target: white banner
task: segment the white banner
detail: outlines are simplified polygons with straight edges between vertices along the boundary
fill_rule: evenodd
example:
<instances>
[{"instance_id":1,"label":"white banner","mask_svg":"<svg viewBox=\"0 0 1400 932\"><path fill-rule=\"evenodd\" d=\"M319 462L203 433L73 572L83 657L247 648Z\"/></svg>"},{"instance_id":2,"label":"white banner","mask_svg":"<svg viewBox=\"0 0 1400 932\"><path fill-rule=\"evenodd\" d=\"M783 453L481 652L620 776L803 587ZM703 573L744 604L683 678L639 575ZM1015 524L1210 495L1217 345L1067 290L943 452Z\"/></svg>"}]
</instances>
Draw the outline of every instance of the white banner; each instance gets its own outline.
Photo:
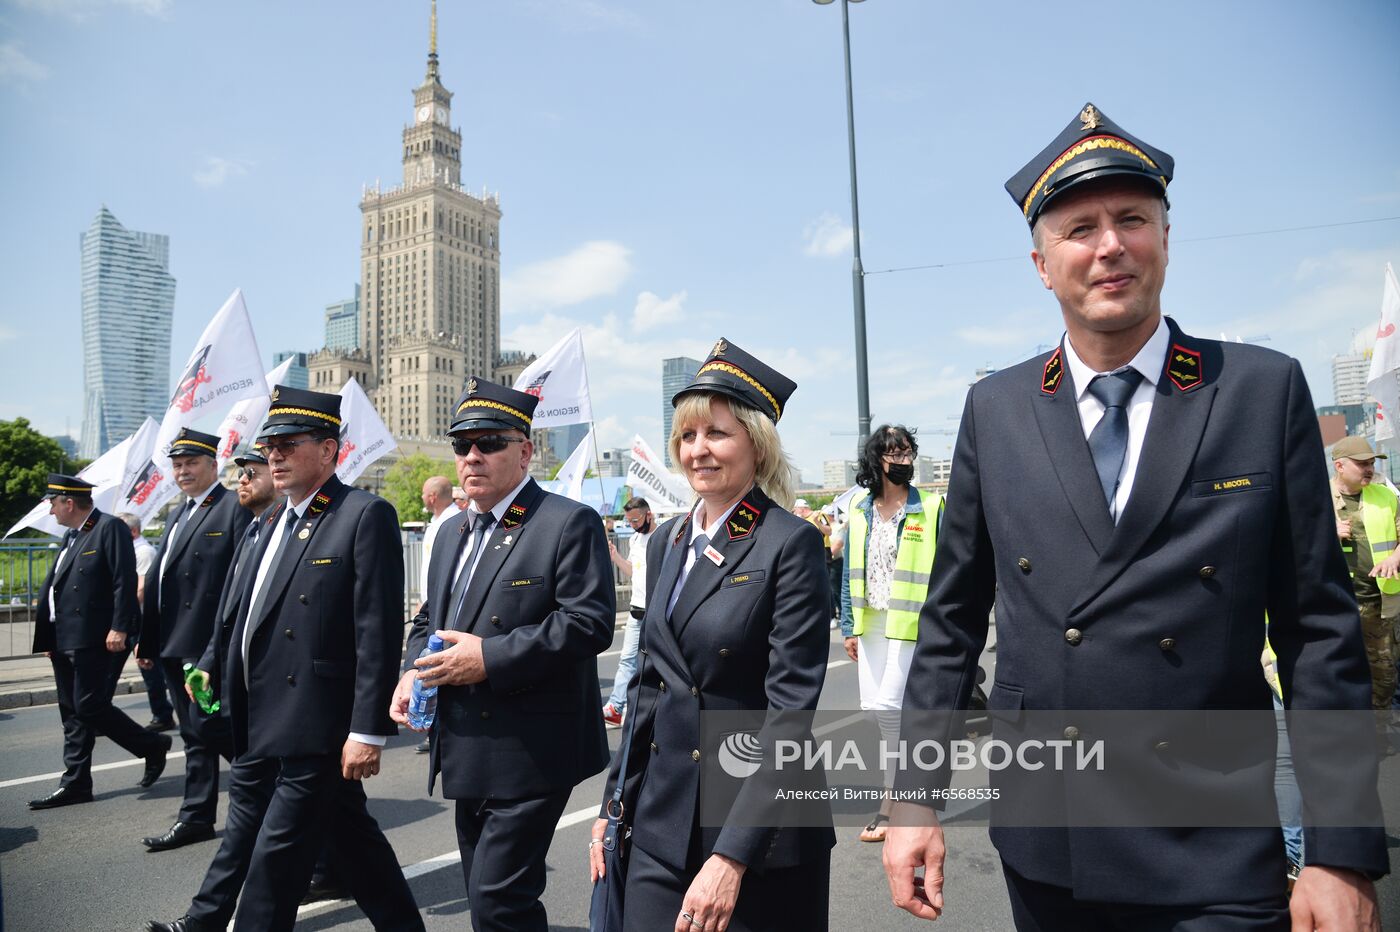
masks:
<instances>
[{"instance_id":1,"label":"white banner","mask_svg":"<svg viewBox=\"0 0 1400 932\"><path fill-rule=\"evenodd\" d=\"M236 454L249 448L270 407L270 391L277 385L283 383L296 357L289 357L265 375L266 390L263 394L238 402L225 417L216 432L220 439L217 459L219 470Z\"/></svg>"},{"instance_id":2,"label":"white banner","mask_svg":"<svg viewBox=\"0 0 1400 932\"><path fill-rule=\"evenodd\" d=\"M591 402L580 329L575 329L527 367L515 381L514 388L537 397L539 401L532 420L532 430L592 422Z\"/></svg>"},{"instance_id":3,"label":"white banner","mask_svg":"<svg viewBox=\"0 0 1400 932\"><path fill-rule=\"evenodd\" d=\"M587 472L593 463L593 428L591 427L581 442L561 467L555 478L562 484L562 495L580 503L583 499L583 485Z\"/></svg>"},{"instance_id":4,"label":"white banner","mask_svg":"<svg viewBox=\"0 0 1400 932\"><path fill-rule=\"evenodd\" d=\"M148 416L136 432L123 440L79 472L78 476L94 484L93 496L95 508L105 513L116 514L123 512L123 493L137 470L149 460L159 425ZM25 527L61 537L65 530L49 513L49 502L44 498L5 534L6 538Z\"/></svg>"},{"instance_id":5,"label":"white banner","mask_svg":"<svg viewBox=\"0 0 1400 932\"><path fill-rule=\"evenodd\" d=\"M662 461L642 438L638 435L633 438L628 474L629 484L633 485L634 494L646 498L653 511L663 514L673 514L687 511L692 507L695 497L687 482L681 477L668 472Z\"/></svg>"},{"instance_id":6,"label":"white banner","mask_svg":"<svg viewBox=\"0 0 1400 932\"><path fill-rule=\"evenodd\" d=\"M169 471L166 450L181 428L217 416L241 400L269 394L256 342L241 290L237 288L206 327L183 369L156 439L155 458Z\"/></svg>"},{"instance_id":7,"label":"white banner","mask_svg":"<svg viewBox=\"0 0 1400 932\"><path fill-rule=\"evenodd\" d=\"M395 448L397 444L360 385L354 378L349 378L339 393L342 397L339 459L336 474L345 484L352 484L368 466Z\"/></svg>"},{"instance_id":8,"label":"white banner","mask_svg":"<svg viewBox=\"0 0 1400 932\"><path fill-rule=\"evenodd\" d=\"M1380 320L1368 378L1367 392L1378 402L1376 433L1376 441L1391 439L1397 435L1391 419L1400 415L1400 332L1400 288L1391 264L1387 263L1385 269Z\"/></svg>"}]
</instances>

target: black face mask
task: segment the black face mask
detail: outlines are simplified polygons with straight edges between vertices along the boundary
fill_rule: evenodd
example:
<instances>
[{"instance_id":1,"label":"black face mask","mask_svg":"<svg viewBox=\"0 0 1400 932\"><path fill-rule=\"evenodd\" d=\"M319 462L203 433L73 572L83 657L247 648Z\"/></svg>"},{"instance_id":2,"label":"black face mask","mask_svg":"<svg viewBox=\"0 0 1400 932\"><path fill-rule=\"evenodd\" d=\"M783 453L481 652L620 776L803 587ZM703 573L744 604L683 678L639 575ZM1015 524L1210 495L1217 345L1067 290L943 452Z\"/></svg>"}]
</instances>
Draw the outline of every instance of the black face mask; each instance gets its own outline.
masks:
<instances>
[{"instance_id":1,"label":"black face mask","mask_svg":"<svg viewBox=\"0 0 1400 932\"><path fill-rule=\"evenodd\" d=\"M643 525L635 529L637 533L648 534L652 532L654 524L654 516L649 515Z\"/></svg>"},{"instance_id":2,"label":"black face mask","mask_svg":"<svg viewBox=\"0 0 1400 932\"><path fill-rule=\"evenodd\" d=\"M911 463L888 463L886 470L886 475L891 482L897 485L908 485L912 480L914 476L914 465Z\"/></svg>"}]
</instances>

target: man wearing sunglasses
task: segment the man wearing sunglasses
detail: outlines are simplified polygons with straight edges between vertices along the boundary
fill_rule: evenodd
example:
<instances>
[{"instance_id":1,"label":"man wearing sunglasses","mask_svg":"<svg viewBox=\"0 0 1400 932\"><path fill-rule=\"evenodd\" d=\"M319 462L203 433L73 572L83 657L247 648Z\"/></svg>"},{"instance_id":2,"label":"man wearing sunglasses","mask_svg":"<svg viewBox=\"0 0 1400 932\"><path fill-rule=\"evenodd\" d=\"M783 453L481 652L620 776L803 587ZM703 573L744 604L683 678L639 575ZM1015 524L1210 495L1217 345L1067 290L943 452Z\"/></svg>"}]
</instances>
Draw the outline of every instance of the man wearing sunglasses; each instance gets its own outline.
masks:
<instances>
[{"instance_id":1,"label":"man wearing sunglasses","mask_svg":"<svg viewBox=\"0 0 1400 932\"><path fill-rule=\"evenodd\" d=\"M224 929L239 903L234 930L291 930L320 852L325 851L375 928L420 930L424 927L395 853L367 808L362 781L379 773L381 748L395 729L386 712L396 677L402 639L403 562L395 512L383 499L336 479L341 396L280 386L273 390L268 417L258 434L280 501L259 518L258 540L234 572L232 626L219 666L222 676L221 703L229 713L237 755L230 774L229 809L222 843L187 914L173 923L150 922L148 930Z\"/></svg>"},{"instance_id":2,"label":"man wearing sunglasses","mask_svg":"<svg viewBox=\"0 0 1400 932\"><path fill-rule=\"evenodd\" d=\"M142 633L136 653L142 667L159 664L178 721L185 752L185 795L175 823L163 833L142 839L150 853L170 850L213 838L217 810L220 758L232 759L232 745L226 719L204 715L185 692L183 665L199 662L214 629L219 597L239 540L252 516L218 480L217 449L221 438L184 427L168 449L175 481L186 497L171 510L156 558L145 578Z\"/></svg>"},{"instance_id":3,"label":"man wearing sunglasses","mask_svg":"<svg viewBox=\"0 0 1400 932\"><path fill-rule=\"evenodd\" d=\"M527 474L533 450L529 432L537 397L473 377L458 401L450 429L459 481L471 504L440 528L429 565L427 599L410 632L407 656L416 659L433 632L447 642L445 649L408 664L393 697L391 716L403 725L416 676L427 686L441 686L431 742L429 793L441 772L444 796L456 801L456 826L474 929L545 932L546 912L539 900L545 888L545 856L572 787L605 768L609 755L598 707L599 688L595 657L611 643L615 621L615 598L605 535L598 514L580 504L542 490Z\"/></svg>"}]
</instances>

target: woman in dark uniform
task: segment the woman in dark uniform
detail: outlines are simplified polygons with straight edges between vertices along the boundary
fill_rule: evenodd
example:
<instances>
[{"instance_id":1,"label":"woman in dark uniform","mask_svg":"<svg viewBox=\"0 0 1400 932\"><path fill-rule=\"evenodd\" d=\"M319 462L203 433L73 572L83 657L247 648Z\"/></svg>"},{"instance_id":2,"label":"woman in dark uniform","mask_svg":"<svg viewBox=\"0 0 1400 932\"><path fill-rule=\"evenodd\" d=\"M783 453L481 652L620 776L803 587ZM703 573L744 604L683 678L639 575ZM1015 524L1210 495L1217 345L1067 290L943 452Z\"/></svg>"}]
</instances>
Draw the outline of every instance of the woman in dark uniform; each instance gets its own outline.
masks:
<instances>
[{"instance_id":1,"label":"woman in dark uniform","mask_svg":"<svg viewBox=\"0 0 1400 932\"><path fill-rule=\"evenodd\" d=\"M700 825L701 712L757 711L769 714L816 709L828 661L830 598L821 534L791 513L794 471L782 450L775 426L796 384L722 338L691 384L676 395L670 451L699 500L692 512L665 523L652 535L647 554L649 599L642 629L643 656L628 699L631 749L623 799L632 834L623 904L625 930L826 930L832 828L763 828L728 820L721 828ZM591 874L596 881L604 869L602 839L608 821L599 818L589 846ZM619 776L621 754L615 756L604 801L611 799Z\"/></svg>"}]
</instances>

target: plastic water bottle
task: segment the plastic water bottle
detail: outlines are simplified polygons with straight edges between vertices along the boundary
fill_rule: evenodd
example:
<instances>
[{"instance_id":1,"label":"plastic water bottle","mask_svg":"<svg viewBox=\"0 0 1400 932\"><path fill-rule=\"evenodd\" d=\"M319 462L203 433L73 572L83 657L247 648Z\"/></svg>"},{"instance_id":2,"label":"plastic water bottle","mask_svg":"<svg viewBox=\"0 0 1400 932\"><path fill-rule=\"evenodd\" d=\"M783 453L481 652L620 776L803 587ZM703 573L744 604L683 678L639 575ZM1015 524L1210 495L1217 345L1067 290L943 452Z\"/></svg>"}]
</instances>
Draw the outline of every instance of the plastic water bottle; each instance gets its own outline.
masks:
<instances>
[{"instance_id":1,"label":"plastic water bottle","mask_svg":"<svg viewBox=\"0 0 1400 932\"><path fill-rule=\"evenodd\" d=\"M185 682L190 688L200 709L206 714L214 714L220 711L220 701L214 698L210 685L209 679L203 672L196 669L193 663L184 663L183 668Z\"/></svg>"},{"instance_id":2,"label":"plastic water bottle","mask_svg":"<svg viewBox=\"0 0 1400 932\"><path fill-rule=\"evenodd\" d=\"M408 710L409 722L414 729L425 730L431 727L435 718L438 690L438 686L424 687L422 680L415 678ZM427 645L420 654L420 659L440 650L444 647L444 641L436 635L431 635Z\"/></svg>"}]
</instances>

